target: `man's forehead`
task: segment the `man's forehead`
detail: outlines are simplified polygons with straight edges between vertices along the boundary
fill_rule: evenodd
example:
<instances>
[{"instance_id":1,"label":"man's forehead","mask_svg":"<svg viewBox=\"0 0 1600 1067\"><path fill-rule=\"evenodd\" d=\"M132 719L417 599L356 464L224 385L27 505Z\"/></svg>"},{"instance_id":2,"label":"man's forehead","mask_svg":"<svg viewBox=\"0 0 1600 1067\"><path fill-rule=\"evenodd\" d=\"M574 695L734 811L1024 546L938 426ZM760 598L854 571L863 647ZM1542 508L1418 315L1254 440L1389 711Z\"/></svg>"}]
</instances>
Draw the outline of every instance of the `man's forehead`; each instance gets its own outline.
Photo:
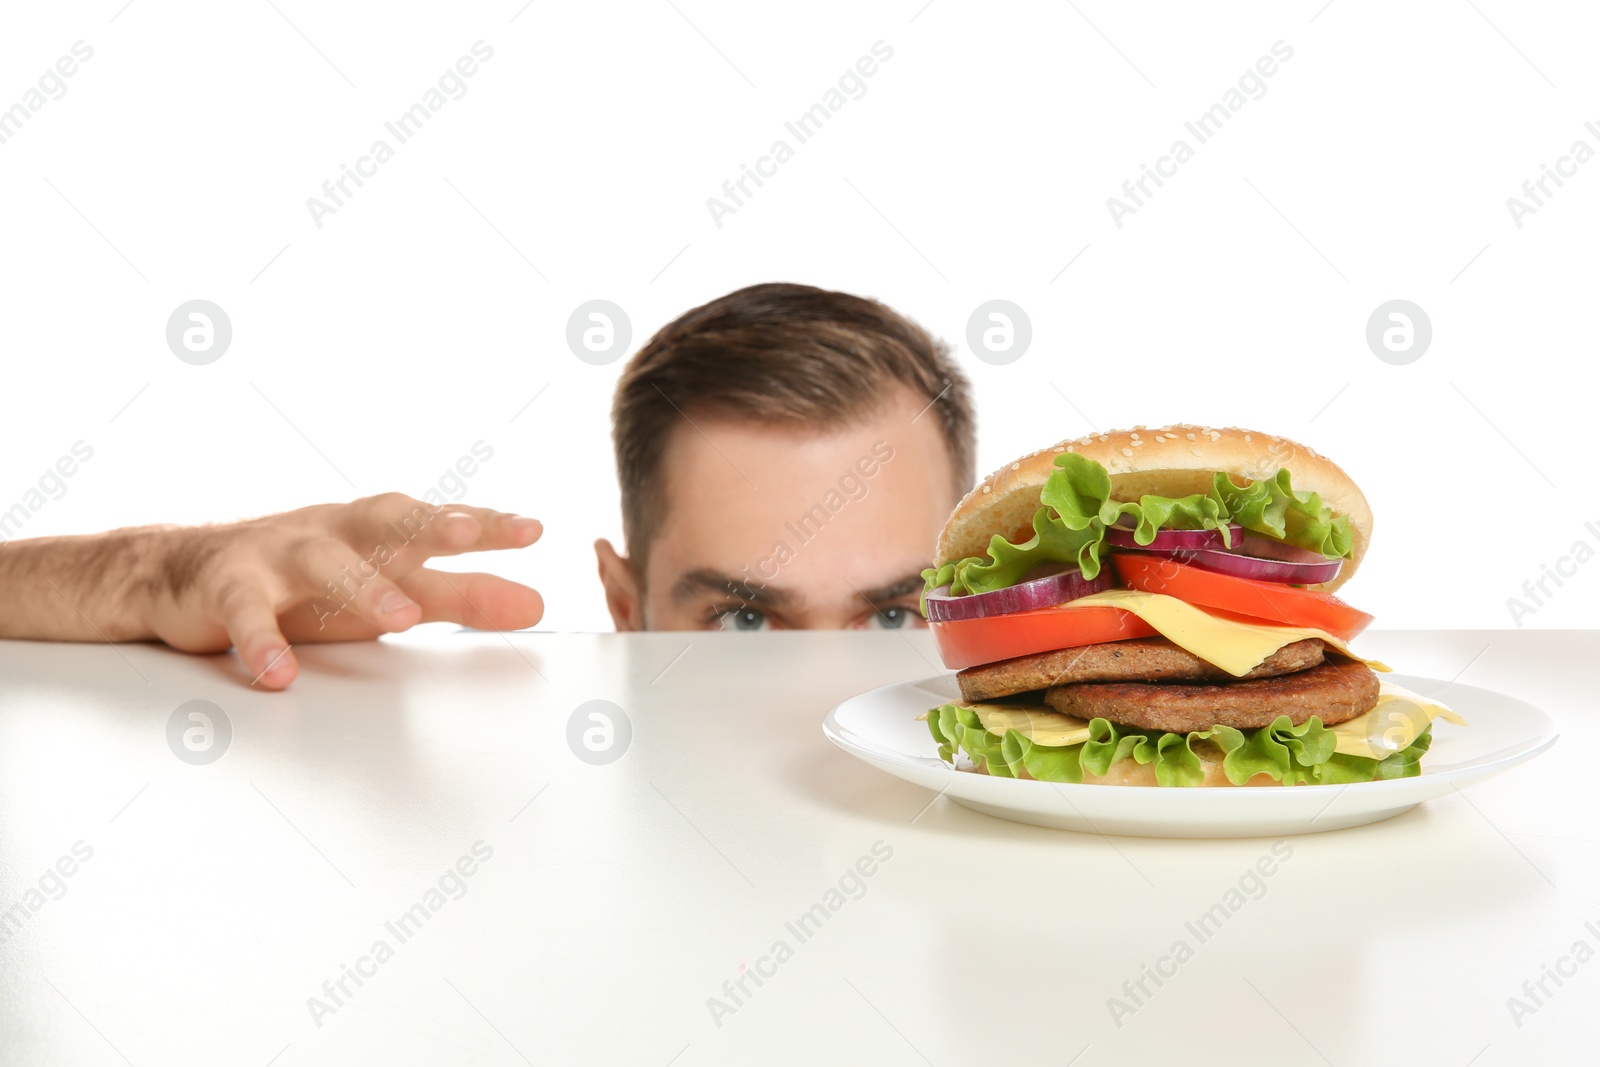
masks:
<instances>
[{"instance_id":1,"label":"man's forehead","mask_svg":"<svg viewBox=\"0 0 1600 1067\"><path fill-rule=\"evenodd\" d=\"M666 439L660 469L669 507L682 497L700 499L715 496L732 507L747 502L759 508L802 507L834 488L847 474L857 478L883 464L883 457L926 445L919 434L895 434L877 421L855 421L835 427L743 421L699 416L692 421L685 419Z\"/></svg>"},{"instance_id":2,"label":"man's forehead","mask_svg":"<svg viewBox=\"0 0 1600 1067\"><path fill-rule=\"evenodd\" d=\"M920 483L919 494L942 497L953 492L953 465L937 418L925 418L927 401L901 385L887 390L879 403L837 424L761 422L686 409L680 423L665 437L659 469L667 518L679 505L712 504L725 509L745 509L748 514L802 512L823 501L831 493L859 493L858 481L869 478L877 486L913 478ZM941 481L926 481L927 474L943 474Z\"/></svg>"}]
</instances>

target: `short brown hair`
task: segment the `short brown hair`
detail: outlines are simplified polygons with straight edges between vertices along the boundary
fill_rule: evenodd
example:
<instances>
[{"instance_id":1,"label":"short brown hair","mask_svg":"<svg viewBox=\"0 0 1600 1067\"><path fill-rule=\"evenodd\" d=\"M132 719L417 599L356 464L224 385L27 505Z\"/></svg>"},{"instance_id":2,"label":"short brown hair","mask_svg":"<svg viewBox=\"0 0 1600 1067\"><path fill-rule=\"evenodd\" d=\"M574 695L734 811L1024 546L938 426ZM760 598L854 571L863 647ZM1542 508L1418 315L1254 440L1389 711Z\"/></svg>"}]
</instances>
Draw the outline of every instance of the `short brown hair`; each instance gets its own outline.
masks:
<instances>
[{"instance_id":1,"label":"short brown hair","mask_svg":"<svg viewBox=\"0 0 1600 1067\"><path fill-rule=\"evenodd\" d=\"M935 341L926 330L876 300L796 284L770 283L746 287L691 310L663 328L632 358L618 382L611 411L626 544L634 569L643 574L650 532L658 526L665 509L660 464L666 441L681 419L698 415L828 428L846 425L882 403L886 385L901 384L927 400L949 450L958 496L975 482L975 422L968 383L945 345Z\"/></svg>"}]
</instances>

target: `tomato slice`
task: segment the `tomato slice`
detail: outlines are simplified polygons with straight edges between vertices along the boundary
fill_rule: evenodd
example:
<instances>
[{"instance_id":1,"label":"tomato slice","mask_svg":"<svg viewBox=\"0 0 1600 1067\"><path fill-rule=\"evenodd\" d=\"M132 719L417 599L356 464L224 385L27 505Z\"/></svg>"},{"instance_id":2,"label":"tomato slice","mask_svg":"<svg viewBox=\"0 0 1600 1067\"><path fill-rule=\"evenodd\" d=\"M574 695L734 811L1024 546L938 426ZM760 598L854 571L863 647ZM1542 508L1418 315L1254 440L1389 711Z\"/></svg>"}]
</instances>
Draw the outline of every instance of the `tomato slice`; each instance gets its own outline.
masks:
<instances>
[{"instance_id":1,"label":"tomato slice","mask_svg":"<svg viewBox=\"0 0 1600 1067\"><path fill-rule=\"evenodd\" d=\"M1371 623L1374 617L1353 607L1329 593L1207 571L1164 558L1126 553L1112 554L1110 562L1123 583L1136 590L1167 594L1207 610L1278 624L1321 629L1347 642Z\"/></svg>"},{"instance_id":2,"label":"tomato slice","mask_svg":"<svg viewBox=\"0 0 1600 1067\"><path fill-rule=\"evenodd\" d=\"M1074 607L1069 604L968 620L930 623L936 645L945 664L951 670L1065 648L1151 636L1157 632L1136 616L1120 608L1093 605Z\"/></svg>"}]
</instances>

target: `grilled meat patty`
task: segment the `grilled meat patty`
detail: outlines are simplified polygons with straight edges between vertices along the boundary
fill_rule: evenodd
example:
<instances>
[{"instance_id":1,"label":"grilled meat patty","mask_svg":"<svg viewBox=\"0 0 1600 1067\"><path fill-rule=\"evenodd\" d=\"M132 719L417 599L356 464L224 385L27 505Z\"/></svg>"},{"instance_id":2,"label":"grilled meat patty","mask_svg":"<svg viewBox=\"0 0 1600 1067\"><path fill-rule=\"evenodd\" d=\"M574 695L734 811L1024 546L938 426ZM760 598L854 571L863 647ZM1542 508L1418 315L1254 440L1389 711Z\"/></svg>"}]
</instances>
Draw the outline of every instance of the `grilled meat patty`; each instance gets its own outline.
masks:
<instances>
[{"instance_id":1,"label":"grilled meat patty","mask_svg":"<svg viewBox=\"0 0 1600 1067\"><path fill-rule=\"evenodd\" d=\"M1267 726L1280 715L1287 715L1296 726L1314 715L1329 727L1364 714L1377 706L1379 679L1364 663L1339 658L1311 668L1277 676L1219 684L1157 684L1145 682L1080 683L1056 686L1047 690L1045 700L1053 709L1085 720L1100 717L1122 725L1180 733L1205 729L1218 724L1244 729Z\"/></svg>"}]
</instances>

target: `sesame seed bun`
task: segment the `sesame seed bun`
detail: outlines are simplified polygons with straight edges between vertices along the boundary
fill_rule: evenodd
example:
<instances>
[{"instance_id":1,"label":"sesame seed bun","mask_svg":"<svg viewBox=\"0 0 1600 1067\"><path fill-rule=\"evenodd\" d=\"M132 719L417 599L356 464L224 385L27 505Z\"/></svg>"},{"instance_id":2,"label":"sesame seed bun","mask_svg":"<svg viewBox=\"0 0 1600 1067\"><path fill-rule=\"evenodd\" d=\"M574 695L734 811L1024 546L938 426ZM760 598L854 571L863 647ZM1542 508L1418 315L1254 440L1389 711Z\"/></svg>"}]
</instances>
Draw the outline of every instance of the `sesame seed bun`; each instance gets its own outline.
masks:
<instances>
[{"instance_id":1,"label":"sesame seed bun","mask_svg":"<svg viewBox=\"0 0 1600 1067\"><path fill-rule=\"evenodd\" d=\"M1032 517L1040 506L1039 494L1059 453L1076 452L1102 464L1110 474L1112 498L1122 501L1136 500L1144 493L1178 497L1209 490L1213 470L1254 481L1272 478L1280 468L1288 470L1296 492L1316 491L1334 514L1348 517L1352 531L1352 553L1334 580L1314 588L1333 591L1355 574L1370 542L1373 516L1361 489L1339 466L1307 446L1282 437L1236 428L1215 428L1182 424L1094 434L1035 451L989 475L955 507L937 543L936 560L941 563L984 554L994 533L1017 543L1032 536Z\"/></svg>"}]
</instances>

